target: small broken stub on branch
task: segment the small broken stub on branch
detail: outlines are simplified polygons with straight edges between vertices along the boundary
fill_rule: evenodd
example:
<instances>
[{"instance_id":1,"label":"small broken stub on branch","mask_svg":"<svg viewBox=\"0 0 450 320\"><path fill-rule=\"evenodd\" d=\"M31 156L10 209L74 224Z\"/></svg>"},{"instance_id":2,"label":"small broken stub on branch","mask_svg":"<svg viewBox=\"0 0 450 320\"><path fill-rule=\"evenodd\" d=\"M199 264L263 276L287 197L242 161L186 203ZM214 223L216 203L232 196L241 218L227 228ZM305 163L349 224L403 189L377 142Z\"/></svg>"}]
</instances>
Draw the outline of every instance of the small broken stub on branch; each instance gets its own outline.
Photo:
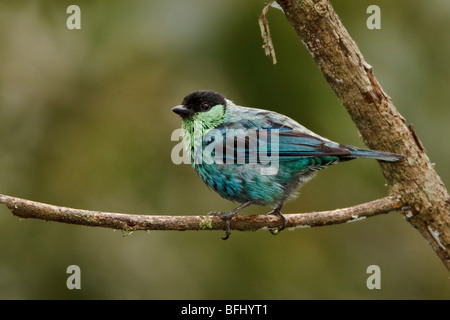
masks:
<instances>
[{"instance_id":1,"label":"small broken stub on branch","mask_svg":"<svg viewBox=\"0 0 450 320\"><path fill-rule=\"evenodd\" d=\"M273 65L277 63L276 57L273 44L270 33L269 24L268 25L267 15L269 7L272 6L272 2L266 5L263 9L261 14L258 20L261 31L261 33L263 40L263 47L266 56L270 56L272 59Z\"/></svg>"}]
</instances>

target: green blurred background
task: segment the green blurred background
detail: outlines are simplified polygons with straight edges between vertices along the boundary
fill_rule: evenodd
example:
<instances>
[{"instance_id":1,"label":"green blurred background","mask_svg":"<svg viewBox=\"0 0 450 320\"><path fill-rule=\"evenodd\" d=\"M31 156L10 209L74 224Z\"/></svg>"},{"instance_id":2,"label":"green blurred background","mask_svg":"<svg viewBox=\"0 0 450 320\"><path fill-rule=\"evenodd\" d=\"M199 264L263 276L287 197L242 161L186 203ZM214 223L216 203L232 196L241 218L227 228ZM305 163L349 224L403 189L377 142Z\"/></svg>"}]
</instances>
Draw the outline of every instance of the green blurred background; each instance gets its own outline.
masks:
<instances>
[{"instance_id":1,"label":"green blurred background","mask_svg":"<svg viewBox=\"0 0 450 320\"><path fill-rule=\"evenodd\" d=\"M282 13L274 9L269 10L269 21L278 62L275 66L264 54L257 20L265 1L212 0L166 1L135 0L131 1L0 1L0 193L69 207L118 212L166 215L196 215L232 209L235 205L209 190L188 165L174 165L169 155L175 143L170 140L171 132L180 126L180 118L169 110L188 93L201 89L214 89L239 104L269 109L289 115L317 133L339 142L364 147L355 126ZM9 299L334 299L450 299L450 283L448 271L418 232L398 212L355 223L283 232L275 237L268 232L234 232L228 241L221 241L222 232L136 232L124 237L120 231L31 220L20 220L0 205L0 298ZM336 10L384 88L408 123L412 123L444 183L449 186L450 85L450 2L446 0L420 1L343 1L332 1ZM376 160L359 160L327 169L303 188L299 197L285 205L284 213L315 211L348 206L383 197L388 190ZM81 30L68 30L66 9L72 3L81 7ZM366 9L372 3L381 7L381 30L368 30ZM68 290L66 268L73 263L81 268L81 290ZM366 268L373 264L381 267L381 290L368 290ZM270 209L252 206L243 213L262 214Z\"/></svg>"}]
</instances>

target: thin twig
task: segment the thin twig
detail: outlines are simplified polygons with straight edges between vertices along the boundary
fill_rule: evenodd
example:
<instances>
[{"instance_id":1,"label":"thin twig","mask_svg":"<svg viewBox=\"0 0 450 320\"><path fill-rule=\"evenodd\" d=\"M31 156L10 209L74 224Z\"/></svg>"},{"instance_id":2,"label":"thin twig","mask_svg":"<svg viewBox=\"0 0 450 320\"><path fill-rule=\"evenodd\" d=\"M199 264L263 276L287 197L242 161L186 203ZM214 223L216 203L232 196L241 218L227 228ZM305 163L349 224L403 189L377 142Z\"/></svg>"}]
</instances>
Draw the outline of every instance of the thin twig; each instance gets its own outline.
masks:
<instances>
[{"instance_id":1,"label":"thin twig","mask_svg":"<svg viewBox=\"0 0 450 320\"><path fill-rule=\"evenodd\" d=\"M270 56L272 59L273 65L277 63L274 47L271 36L268 22L267 17L268 10L272 3L268 3L263 9L261 14L258 20L261 31L261 35L263 39L263 46L265 53L266 56Z\"/></svg>"},{"instance_id":2,"label":"thin twig","mask_svg":"<svg viewBox=\"0 0 450 320\"><path fill-rule=\"evenodd\" d=\"M194 230L221 230L225 229L225 224L219 217L201 216L179 216L143 215L116 213L85 210L56 206L5 195L0 195L0 203L5 204L15 216L22 218L31 218L79 225L117 229L128 231L145 230L175 230L179 231ZM297 228L329 225L357 221L369 217L394 211L399 211L401 206L393 195L373 201L346 208L328 211L290 214L285 214L288 228ZM281 223L277 217L265 215L241 215L233 218L232 229L242 231L247 231L281 227Z\"/></svg>"}]
</instances>

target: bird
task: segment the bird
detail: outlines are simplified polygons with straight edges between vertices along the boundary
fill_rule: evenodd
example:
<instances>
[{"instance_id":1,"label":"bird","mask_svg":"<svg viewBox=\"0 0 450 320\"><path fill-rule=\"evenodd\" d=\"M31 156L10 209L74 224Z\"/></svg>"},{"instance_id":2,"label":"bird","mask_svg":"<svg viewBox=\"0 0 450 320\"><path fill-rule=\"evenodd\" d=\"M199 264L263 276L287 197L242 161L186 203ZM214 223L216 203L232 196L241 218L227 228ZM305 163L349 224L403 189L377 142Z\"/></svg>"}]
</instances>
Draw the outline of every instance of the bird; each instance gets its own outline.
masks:
<instances>
[{"instance_id":1,"label":"bird","mask_svg":"<svg viewBox=\"0 0 450 320\"><path fill-rule=\"evenodd\" d=\"M207 215L216 216L225 221L225 236L221 238L227 240L231 234L231 223L233 216L249 205L269 206L274 209L267 214L281 218L281 226L275 229L269 228L270 233L277 234L287 227L287 220L281 211L284 203L297 196L299 188L314 177L318 171L331 165L359 158L368 158L392 162L403 160L403 156L393 153L359 148L334 142L313 132L287 116L276 112L262 109L239 106L220 93L210 90L199 90L186 95L180 104L171 109L182 118L182 134L183 144L195 171L207 186L226 199L241 204L229 212L211 212Z\"/></svg>"}]
</instances>

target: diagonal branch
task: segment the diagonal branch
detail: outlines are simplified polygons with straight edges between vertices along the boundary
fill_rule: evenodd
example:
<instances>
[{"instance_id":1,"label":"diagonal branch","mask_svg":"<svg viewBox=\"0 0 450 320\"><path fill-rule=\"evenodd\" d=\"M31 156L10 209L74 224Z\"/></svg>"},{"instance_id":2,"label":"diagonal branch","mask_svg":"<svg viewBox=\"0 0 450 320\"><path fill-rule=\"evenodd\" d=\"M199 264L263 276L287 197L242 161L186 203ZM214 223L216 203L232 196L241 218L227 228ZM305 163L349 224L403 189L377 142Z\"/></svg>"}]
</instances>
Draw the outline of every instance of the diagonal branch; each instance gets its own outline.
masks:
<instances>
[{"instance_id":1,"label":"diagonal branch","mask_svg":"<svg viewBox=\"0 0 450 320\"><path fill-rule=\"evenodd\" d=\"M79 225L119 229L127 232L141 230L175 230L179 231L194 230L225 230L225 222L218 217L200 216L171 216L141 215L105 212L85 210L56 206L5 195L0 195L0 203L5 204L15 216L22 218L31 218ZM395 196L390 196L384 198L347 208L328 211L306 213L302 214L285 214L288 223L287 228L297 228L329 225L357 221L369 217L394 211L400 211L401 205ZM281 226L279 219L273 216L263 215L250 215L246 216L237 216L233 217L232 229L242 231L251 231L269 228L276 228Z\"/></svg>"},{"instance_id":2,"label":"diagonal branch","mask_svg":"<svg viewBox=\"0 0 450 320\"><path fill-rule=\"evenodd\" d=\"M391 192L399 197L405 208L409 208L407 219L422 235L436 252L446 266L450 271L450 197L446 188L429 160L421 143L411 126L407 127L404 119L393 104L390 97L384 92L376 78L370 65L366 62L357 46L345 28L328 0L277 0L278 4L282 7L286 17L310 52L316 63L357 126L366 144L372 149L389 151L407 156L405 161L394 163L380 163L383 173L391 186Z\"/></svg>"}]
</instances>

